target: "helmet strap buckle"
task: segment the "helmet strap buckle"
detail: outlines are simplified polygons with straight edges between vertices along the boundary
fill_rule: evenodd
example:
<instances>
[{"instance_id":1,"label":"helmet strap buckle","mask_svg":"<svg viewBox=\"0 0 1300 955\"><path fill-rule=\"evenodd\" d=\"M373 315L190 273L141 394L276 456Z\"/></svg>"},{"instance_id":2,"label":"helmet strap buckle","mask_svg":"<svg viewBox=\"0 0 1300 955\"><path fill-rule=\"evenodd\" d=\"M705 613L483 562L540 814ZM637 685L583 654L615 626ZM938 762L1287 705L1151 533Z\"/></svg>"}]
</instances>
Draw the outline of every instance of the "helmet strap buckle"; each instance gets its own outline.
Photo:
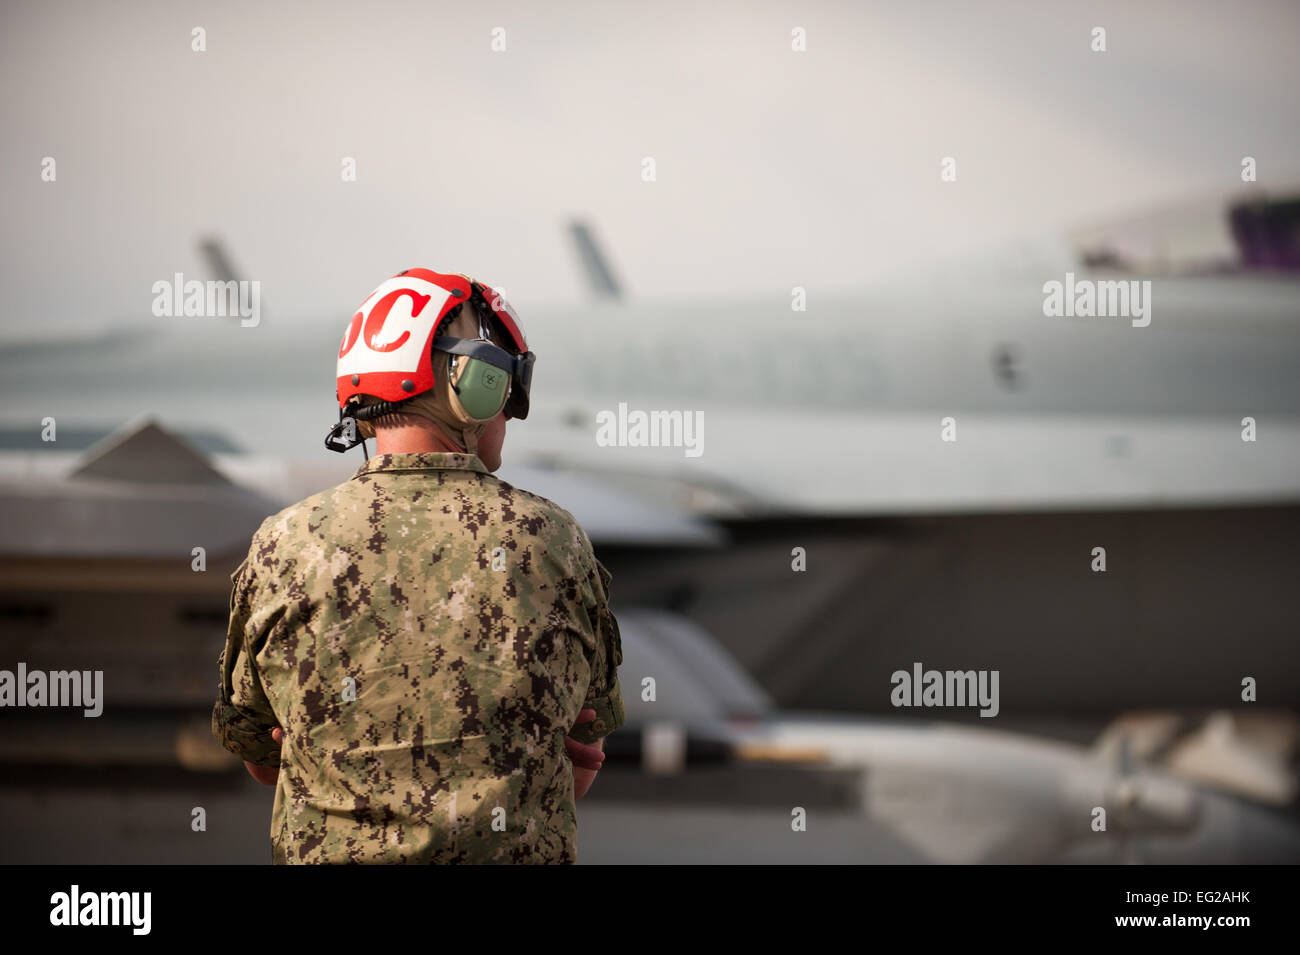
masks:
<instances>
[{"instance_id":1,"label":"helmet strap buckle","mask_svg":"<svg viewBox=\"0 0 1300 955\"><path fill-rule=\"evenodd\" d=\"M340 409L340 421L330 429L325 438L324 443L327 449L340 453L344 453L361 444L368 460L368 454L364 446L364 440L361 436L354 417L345 413L344 409Z\"/></svg>"}]
</instances>

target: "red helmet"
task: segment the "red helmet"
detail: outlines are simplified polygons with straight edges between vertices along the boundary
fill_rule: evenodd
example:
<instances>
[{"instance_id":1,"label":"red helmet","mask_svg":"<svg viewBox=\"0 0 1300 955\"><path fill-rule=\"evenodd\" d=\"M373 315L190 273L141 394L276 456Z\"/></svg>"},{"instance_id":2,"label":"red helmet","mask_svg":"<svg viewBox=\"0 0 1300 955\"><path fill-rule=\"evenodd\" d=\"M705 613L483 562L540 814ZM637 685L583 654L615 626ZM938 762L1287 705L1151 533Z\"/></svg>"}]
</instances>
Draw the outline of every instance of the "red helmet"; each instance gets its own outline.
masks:
<instances>
[{"instance_id":1,"label":"red helmet","mask_svg":"<svg viewBox=\"0 0 1300 955\"><path fill-rule=\"evenodd\" d=\"M339 403L339 421L326 436L325 447L341 453L362 442L353 418L374 418L398 411L402 403L435 387L433 350L450 353L458 371L451 381L457 409L471 421L484 421L503 410L512 418L527 418L534 356L529 350L518 317L499 292L462 274L443 274L424 269L408 269L384 282L367 297L349 321L338 355L336 396ZM468 301L480 322L478 339L460 339L445 334L435 340L435 332L451 310ZM361 408L348 409L350 400L369 395L380 400ZM507 347L501 348L491 340L493 335Z\"/></svg>"},{"instance_id":2,"label":"red helmet","mask_svg":"<svg viewBox=\"0 0 1300 955\"><path fill-rule=\"evenodd\" d=\"M526 418L533 360L516 313L497 291L462 274L445 274L418 268L405 270L382 283L364 300L349 322L339 352L337 370L337 397L341 413L350 399L360 395L373 396L387 402L401 402L435 387L432 355L436 330L449 311L468 300L494 325L510 352L493 361L487 354L494 346L481 349L476 355L510 372L512 377L507 413L514 418Z\"/></svg>"}]
</instances>

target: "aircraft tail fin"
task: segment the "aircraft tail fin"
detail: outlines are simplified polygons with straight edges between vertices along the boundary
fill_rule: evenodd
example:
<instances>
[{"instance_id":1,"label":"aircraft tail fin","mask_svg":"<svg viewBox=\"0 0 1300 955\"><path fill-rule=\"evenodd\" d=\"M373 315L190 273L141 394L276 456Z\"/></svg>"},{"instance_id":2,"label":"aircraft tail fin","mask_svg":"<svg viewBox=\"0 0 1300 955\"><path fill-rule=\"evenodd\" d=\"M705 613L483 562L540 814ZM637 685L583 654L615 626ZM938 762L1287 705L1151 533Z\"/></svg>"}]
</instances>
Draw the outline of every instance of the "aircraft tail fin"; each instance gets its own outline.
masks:
<instances>
[{"instance_id":1,"label":"aircraft tail fin","mask_svg":"<svg viewBox=\"0 0 1300 955\"><path fill-rule=\"evenodd\" d=\"M234 268L224 245L219 238L210 236L200 240L198 247L204 261L213 274L214 278L223 282L236 281L241 279Z\"/></svg>"},{"instance_id":2,"label":"aircraft tail fin","mask_svg":"<svg viewBox=\"0 0 1300 955\"><path fill-rule=\"evenodd\" d=\"M622 291L596 241L588 224L579 220L575 220L570 223L569 229L590 287L597 297L614 300L622 298Z\"/></svg>"}]
</instances>

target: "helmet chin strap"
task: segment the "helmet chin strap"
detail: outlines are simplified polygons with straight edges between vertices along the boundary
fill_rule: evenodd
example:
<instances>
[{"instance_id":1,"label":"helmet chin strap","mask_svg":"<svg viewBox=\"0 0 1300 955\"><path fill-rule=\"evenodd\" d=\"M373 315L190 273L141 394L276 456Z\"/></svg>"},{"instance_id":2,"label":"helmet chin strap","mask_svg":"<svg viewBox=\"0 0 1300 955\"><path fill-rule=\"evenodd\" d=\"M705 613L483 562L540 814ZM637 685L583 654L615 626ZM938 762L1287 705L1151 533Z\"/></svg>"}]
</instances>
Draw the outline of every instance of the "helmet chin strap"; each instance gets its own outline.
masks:
<instances>
[{"instance_id":1,"label":"helmet chin strap","mask_svg":"<svg viewBox=\"0 0 1300 955\"><path fill-rule=\"evenodd\" d=\"M455 446L463 446L465 450L461 453L477 455L477 442L483 426L466 426L461 428L459 440L454 435L455 429L441 421L433 420L434 424L449 442Z\"/></svg>"},{"instance_id":2,"label":"helmet chin strap","mask_svg":"<svg viewBox=\"0 0 1300 955\"><path fill-rule=\"evenodd\" d=\"M479 433L479 428L467 428L462 432L467 454L473 455L477 455L477 444Z\"/></svg>"}]
</instances>

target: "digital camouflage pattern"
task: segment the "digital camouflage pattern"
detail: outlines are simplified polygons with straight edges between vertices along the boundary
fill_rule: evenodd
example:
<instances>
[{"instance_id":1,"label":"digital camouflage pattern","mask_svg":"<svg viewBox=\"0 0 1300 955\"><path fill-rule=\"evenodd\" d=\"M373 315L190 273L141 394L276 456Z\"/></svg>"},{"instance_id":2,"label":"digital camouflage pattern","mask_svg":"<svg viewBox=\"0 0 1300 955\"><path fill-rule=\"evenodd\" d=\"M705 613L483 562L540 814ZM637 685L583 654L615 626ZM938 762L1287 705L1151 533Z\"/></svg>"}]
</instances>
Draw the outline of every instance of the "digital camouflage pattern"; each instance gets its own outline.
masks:
<instances>
[{"instance_id":1,"label":"digital camouflage pattern","mask_svg":"<svg viewBox=\"0 0 1300 955\"><path fill-rule=\"evenodd\" d=\"M494 478L474 454L423 453L375 455L351 479L268 518L254 535L248 557L232 576L231 615L212 730L227 749L257 765L280 768L271 827L275 861L388 863L576 862L576 824L573 771L562 744L566 734L590 743L623 725L625 715L616 670L622 659L618 625L608 607L609 573L595 558L586 535L567 510ZM574 727L583 707L596 709L596 720ZM270 735L277 725L285 730L282 748Z\"/></svg>"}]
</instances>

